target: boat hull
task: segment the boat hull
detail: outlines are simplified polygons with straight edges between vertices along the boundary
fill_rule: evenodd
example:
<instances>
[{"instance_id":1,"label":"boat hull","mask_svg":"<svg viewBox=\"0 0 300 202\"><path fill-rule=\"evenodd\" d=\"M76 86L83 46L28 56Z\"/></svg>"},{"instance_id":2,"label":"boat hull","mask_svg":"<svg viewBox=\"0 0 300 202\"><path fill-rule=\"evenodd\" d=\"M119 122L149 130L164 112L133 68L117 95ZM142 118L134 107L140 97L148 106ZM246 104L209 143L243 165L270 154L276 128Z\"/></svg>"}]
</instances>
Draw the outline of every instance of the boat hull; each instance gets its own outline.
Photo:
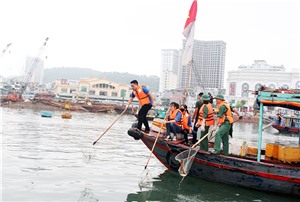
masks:
<instances>
[{"instance_id":1,"label":"boat hull","mask_svg":"<svg viewBox=\"0 0 300 202\"><path fill-rule=\"evenodd\" d=\"M298 133L300 130L300 128L292 127L290 127L280 126L276 124L272 124L272 127L276 129L280 132L285 133Z\"/></svg>"},{"instance_id":2,"label":"boat hull","mask_svg":"<svg viewBox=\"0 0 300 202\"><path fill-rule=\"evenodd\" d=\"M203 151L199 150L194 158L192 166L189 172L189 175L212 181L233 185L256 189L264 191L288 194L300 196L300 166L297 164L290 164L266 162L258 162L254 159L249 159L232 156L216 155ZM156 144L153 153L161 163L169 169L171 169L177 172L180 164L175 160L175 156L182 151L183 151L189 148L180 144L176 144L159 139ZM147 147L151 150L155 140L155 136L147 135L145 134L142 140Z\"/></svg>"}]
</instances>

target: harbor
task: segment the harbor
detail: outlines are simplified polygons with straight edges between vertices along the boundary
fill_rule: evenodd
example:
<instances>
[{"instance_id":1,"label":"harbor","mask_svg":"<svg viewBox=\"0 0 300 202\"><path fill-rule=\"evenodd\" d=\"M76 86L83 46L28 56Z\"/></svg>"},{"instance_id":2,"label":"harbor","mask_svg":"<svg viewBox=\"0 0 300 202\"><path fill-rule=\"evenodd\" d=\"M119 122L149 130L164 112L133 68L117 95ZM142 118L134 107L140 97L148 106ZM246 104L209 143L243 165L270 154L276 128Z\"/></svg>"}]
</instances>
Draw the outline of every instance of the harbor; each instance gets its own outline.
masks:
<instances>
[{"instance_id":1,"label":"harbor","mask_svg":"<svg viewBox=\"0 0 300 202\"><path fill-rule=\"evenodd\" d=\"M183 179L178 173L167 169L153 156L148 166L153 180L149 186L139 187L140 178L150 152L141 141L136 141L127 134L128 127L137 119L132 115L124 115L118 121L96 145L92 144L97 138L116 118L118 114L73 112L73 117L69 120L60 119L61 112L53 112L53 117L49 119L41 118L39 110L1 108L3 129L2 134L2 201L9 201L62 201L110 201L175 201L179 200L188 201L278 201L286 200L299 201L291 196L271 194L265 192L212 182L188 176ZM257 142L258 123L235 123L233 137L244 139L251 145ZM294 145L298 144L298 135L288 136L280 133L271 127L264 131L263 144L270 141ZM218 195L214 194L216 189L221 190Z\"/></svg>"}]
</instances>

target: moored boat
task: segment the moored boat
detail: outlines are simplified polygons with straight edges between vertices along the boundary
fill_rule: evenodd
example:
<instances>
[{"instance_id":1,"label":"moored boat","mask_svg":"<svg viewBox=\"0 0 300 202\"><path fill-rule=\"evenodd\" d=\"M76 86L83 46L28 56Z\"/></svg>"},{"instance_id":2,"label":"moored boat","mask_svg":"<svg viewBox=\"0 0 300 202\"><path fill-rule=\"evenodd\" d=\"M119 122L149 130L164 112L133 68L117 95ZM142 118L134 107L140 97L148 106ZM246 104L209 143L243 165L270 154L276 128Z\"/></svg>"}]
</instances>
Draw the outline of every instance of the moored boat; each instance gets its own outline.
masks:
<instances>
[{"instance_id":1,"label":"moored boat","mask_svg":"<svg viewBox=\"0 0 300 202\"><path fill-rule=\"evenodd\" d=\"M261 146L263 111L264 102L269 106L272 106L272 100L274 100L273 105L284 107L288 103L293 102L292 106L298 111L300 108L296 103L300 103L300 94L287 94L264 92L258 92L258 99L260 106L260 116L257 147L254 153L255 155L251 154L239 155L231 154L227 156L220 154L212 154L209 152L199 150L193 160L192 165L189 171L189 176L197 177L211 181L250 188L270 192L293 195L300 197L300 147L279 146L270 148L263 150ZM174 157L181 152L189 149L189 147L183 144L183 140L171 141L166 141L163 136L159 137L155 145L156 138L160 133L152 131L149 133L144 133L140 135L135 134L135 139L141 139L144 144L151 150L153 149L153 153L160 162L166 167L171 170L178 171L180 164ZM133 132L129 129L128 134L132 136ZM281 100L285 100L284 105L280 105ZM270 151L275 155L269 155ZM250 149L253 153L253 148Z\"/></svg>"},{"instance_id":2,"label":"moored boat","mask_svg":"<svg viewBox=\"0 0 300 202\"><path fill-rule=\"evenodd\" d=\"M41 113L41 117L51 118L52 116L52 112L46 111L42 111Z\"/></svg>"},{"instance_id":3,"label":"moored boat","mask_svg":"<svg viewBox=\"0 0 300 202\"><path fill-rule=\"evenodd\" d=\"M72 118L72 114L68 113L65 113L60 116L64 119L71 119Z\"/></svg>"},{"instance_id":4,"label":"moored boat","mask_svg":"<svg viewBox=\"0 0 300 202\"><path fill-rule=\"evenodd\" d=\"M300 118L298 117L289 117L285 116L283 117L285 121L282 123L274 123L273 122L272 127L276 129L280 132L285 133L296 133L300 132Z\"/></svg>"}]
</instances>

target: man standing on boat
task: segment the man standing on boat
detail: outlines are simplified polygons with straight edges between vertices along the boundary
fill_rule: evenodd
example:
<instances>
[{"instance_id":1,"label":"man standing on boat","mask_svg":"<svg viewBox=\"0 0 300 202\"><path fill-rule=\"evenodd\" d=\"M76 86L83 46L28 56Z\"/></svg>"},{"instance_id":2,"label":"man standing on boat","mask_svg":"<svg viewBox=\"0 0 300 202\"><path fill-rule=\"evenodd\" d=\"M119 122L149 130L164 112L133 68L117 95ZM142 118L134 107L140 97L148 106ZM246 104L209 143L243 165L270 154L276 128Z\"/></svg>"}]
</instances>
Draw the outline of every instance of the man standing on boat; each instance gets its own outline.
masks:
<instances>
[{"instance_id":1,"label":"man standing on boat","mask_svg":"<svg viewBox=\"0 0 300 202\"><path fill-rule=\"evenodd\" d=\"M214 150L210 153L217 154L221 153L221 142L222 140L223 146L223 152L222 152L225 156L229 154L229 131L231 127L231 125L234 121L233 120L232 113L230 107L225 101L224 96L220 94L218 94L215 98L218 105L218 111L216 123L214 129L213 127L213 131L218 130L216 133L214 145Z\"/></svg>"},{"instance_id":2,"label":"man standing on boat","mask_svg":"<svg viewBox=\"0 0 300 202\"><path fill-rule=\"evenodd\" d=\"M133 90L131 94L130 93L130 98L126 106L127 109L129 105L130 105L136 96L139 101L139 103L141 107L138 113L138 118L137 129L140 130L142 129L142 124L144 124L145 128L145 132L149 132L150 130L150 128L148 122L147 117L146 117L149 110L155 105L154 102L154 98L150 91L143 85L138 85L138 81L136 80L132 80L130 83L132 90Z\"/></svg>"},{"instance_id":3,"label":"man standing on boat","mask_svg":"<svg viewBox=\"0 0 300 202\"><path fill-rule=\"evenodd\" d=\"M203 92L200 92L198 95L198 100L195 105L195 110L192 117L192 122L194 122L194 126L193 129L196 133L197 132L199 127L196 126L197 120L198 120L199 112L200 108L201 108L203 103L202 98Z\"/></svg>"},{"instance_id":4,"label":"man standing on boat","mask_svg":"<svg viewBox=\"0 0 300 202\"><path fill-rule=\"evenodd\" d=\"M199 115L198 119L196 123L196 127L200 127L201 125L201 135L200 139L206 135L209 131L210 126L213 126L214 124L214 116L213 109L212 105L210 101L210 96L206 94L203 94L202 98L203 102L203 104L199 111ZM208 151L208 137L207 137L201 141L200 145L200 149L206 151Z\"/></svg>"}]
</instances>

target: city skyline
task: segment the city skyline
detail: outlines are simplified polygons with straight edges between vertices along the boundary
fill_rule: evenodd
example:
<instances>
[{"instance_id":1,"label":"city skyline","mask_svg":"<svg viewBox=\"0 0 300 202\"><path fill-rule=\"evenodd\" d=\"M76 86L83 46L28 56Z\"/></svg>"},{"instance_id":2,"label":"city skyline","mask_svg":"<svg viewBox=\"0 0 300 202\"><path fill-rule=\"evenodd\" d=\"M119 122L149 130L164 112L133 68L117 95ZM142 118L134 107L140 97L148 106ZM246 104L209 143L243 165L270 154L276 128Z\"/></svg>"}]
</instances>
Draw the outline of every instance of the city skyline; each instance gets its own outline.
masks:
<instances>
[{"instance_id":1,"label":"city skyline","mask_svg":"<svg viewBox=\"0 0 300 202\"><path fill-rule=\"evenodd\" d=\"M119 0L111 1L47 1L29 0L25 1L15 0L0 0L0 18L3 29L0 33L0 44L1 52L7 44L12 43L8 50L0 59L1 75L6 76L13 74L20 74L24 69L26 56L35 57L44 39L49 36L49 41L46 53L45 68L60 67L73 67L90 68L100 71L113 71L160 76L160 53L162 49L181 49L183 37L182 33L184 25L192 0L147 0L141 1L133 0L123 1ZM300 67L299 57L300 53L300 3L296 0L278 0L274 1L266 0L246 0L242 1L236 0L198 0L198 11L195 32L195 39L204 41L223 40L227 45L225 64L225 78L228 71L237 69L239 65L251 65L254 60L264 60L273 65L284 65L287 70Z\"/></svg>"}]
</instances>

